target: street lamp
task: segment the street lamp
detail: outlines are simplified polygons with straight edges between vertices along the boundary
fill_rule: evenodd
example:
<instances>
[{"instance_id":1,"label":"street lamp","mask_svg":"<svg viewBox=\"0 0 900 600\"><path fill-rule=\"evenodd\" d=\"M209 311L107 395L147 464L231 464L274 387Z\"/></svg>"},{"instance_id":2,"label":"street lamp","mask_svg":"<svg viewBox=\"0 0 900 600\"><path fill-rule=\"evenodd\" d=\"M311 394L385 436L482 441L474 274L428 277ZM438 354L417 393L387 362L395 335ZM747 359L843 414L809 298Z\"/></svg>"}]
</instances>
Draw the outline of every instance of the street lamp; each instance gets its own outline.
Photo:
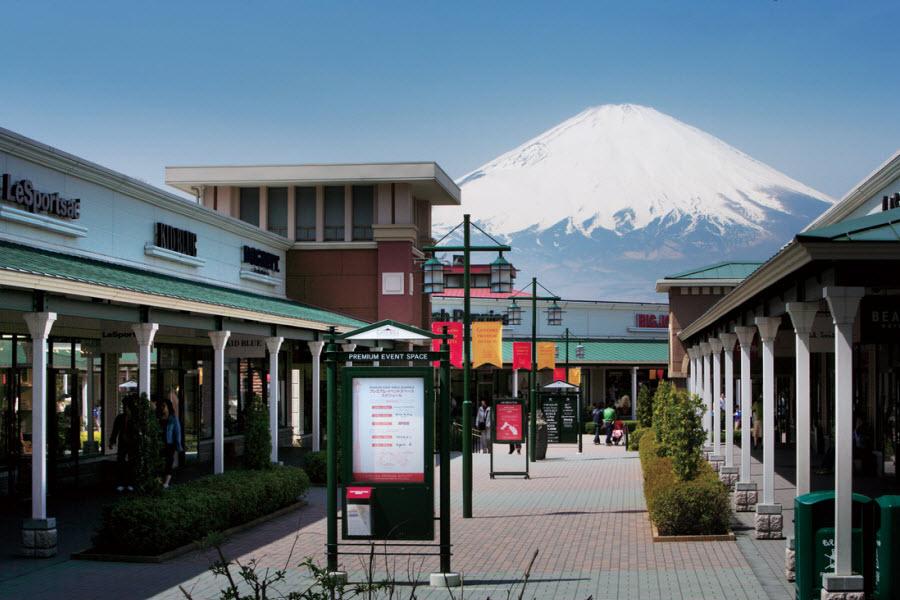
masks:
<instances>
[{"instance_id":1,"label":"street lamp","mask_svg":"<svg viewBox=\"0 0 900 600\"><path fill-rule=\"evenodd\" d=\"M536 422L537 410L536 406L537 358L536 352L537 334L537 300L552 301L558 312L553 313L557 322L552 322L550 318L550 310L548 310L548 325L560 325L562 321L562 310L557 303L561 298L554 295L543 297L537 295L539 284L546 292L551 293L545 287L537 282L537 278L532 278L531 287L532 332L531 339L531 369L529 373L529 433L528 437L529 459L532 463L536 461ZM518 307L513 298L513 304L508 307L508 311Z\"/></svg>"},{"instance_id":2,"label":"street lamp","mask_svg":"<svg viewBox=\"0 0 900 600\"><path fill-rule=\"evenodd\" d=\"M445 285L444 276L444 267L443 263L433 256L423 264L423 274L424 286L423 290L425 294L438 294L443 293Z\"/></svg>"},{"instance_id":3,"label":"street lamp","mask_svg":"<svg viewBox=\"0 0 900 600\"><path fill-rule=\"evenodd\" d=\"M547 319L548 325L553 326L560 326L562 323L562 317L563 311L556 301L554 300L552 305L547 309Z\"/></svg>"},{"instance_id":4,"label":"street lamp","mask_svg":"<svg viewBox=\"0 0 900 600\"><path fill-rule=\"evenodd\" d=\"M492 262L490 268L491 272L490 279L490 285L492 293L507 294L512 291L513 269L512 265L503 257L503 253L501 251L499 256Z\"/></svg>"},{"instance_id":5,"label":"street lamp","mask_svg":"<svg viewBox=\"0 0 900 600\"><path fill-rule=\"evenodd\" d=\"M463 252L463 278L464 303L463 316L463 385L462 426L463 518L472 518L472 417L473 409L470 396L471 366L471 319L470 276L470 253L475 252L505 252L513 250L510 246L501 244L479 227L471 223L470 214L465 214L463 222L445 234L435 245L422 248L423 252ZM444 239L463 226L463 246L438 246ZM492 241L495 245L473 245L469 242L472 226ZM499 287L503 284L501 263L498 267L498 277L496 282ZM494 277L495 260L491 267L491 286L493 291L495 282ZM507 277L511 289L511 265ZM443 290L443 267L441 267L441 290ZM509 265L501 255L500 260Z\"/></svg>"},{"instance_id":6,"label":"street lamp","mask_svg":"<svg viewBox=\"0 0 900 600\"><path fill-rule=\"evenodd\" d=\"M580 360L585 358L585 348L583 344L580 343L576 345L575 352L576 359Z\"/></svg>"},{"instance_id":7,"label":"street lamp","mask_svg":"<svg viewBox=\"0 0 900 600\"><path fill-rule=\"evenodd\" d=\"M512 326L516 326L521 325L522 318L522 314L523 310L517 303L515 299L513 299L512 303L507 309L507 321L508 325Z\"/></svg>"}]
</instances>

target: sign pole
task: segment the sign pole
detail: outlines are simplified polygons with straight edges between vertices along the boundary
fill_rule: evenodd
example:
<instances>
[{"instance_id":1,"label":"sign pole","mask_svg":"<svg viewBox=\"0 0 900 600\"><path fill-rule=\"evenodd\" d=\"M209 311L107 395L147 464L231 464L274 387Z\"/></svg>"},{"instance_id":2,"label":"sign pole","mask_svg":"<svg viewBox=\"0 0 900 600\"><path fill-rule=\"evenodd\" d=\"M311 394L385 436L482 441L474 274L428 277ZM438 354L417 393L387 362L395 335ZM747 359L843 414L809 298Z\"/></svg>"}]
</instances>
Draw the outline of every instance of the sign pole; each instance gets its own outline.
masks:
<instances>
[{"instance_id":1,"label":"sign pole","mask_svg":"<svg viewBox=\"0 0 900 600\"><path fill-rule=\"evenodd\" d=\"M334 342L334 327L328 335L328 342L326 348L326 364L327 446L327 568L329 573L338 573L337 511L337 446L336 423L336 361L333 355L337 348ZM345 460L351 459L347 456Z\"/></svg>"},{"instance_id":2,"label":"sign pole","mask_svg":"<svg viewBox=\"0 0 900 600\"><path fill-rule=\"evenodd\" d=\"M471 342L470 287L470 215L466 214L464 218L464 264L463 285L464 289L463 340L463 392L462 415L462 452L463 498L463 518L472 518L472 404L470 396Z\"/></svg>"},{"instance_id":3,"label":"sign pole","mask_svg":"<svg viewBox=\"0 0 900 600\"><path fill-rule=\"evenodd\" d=\"M536 461L536 415L537 411L536 402L536 382L537 376L536 339L537 325L536 327L537 304L537 280L536 277L532 279L532 324L531 347L531 370L529 374L529 435L528 440L529 460L532 462Z\"/></svg>"},{"instance_id":4,"label":"sign pole","mask_svg":"<svg viewBox=\"0 0 900 600\"><path fill-rule=\"evenodd\" d=\"M450 451L449 447L450 433L450 374L449 345L446 337L448 328L444 325L443 330L444 338L441 344L440 349L444 356L440 362L440 419L441 427L439 512L440 522L440 562L441 572L445 574L451 573L450 485Z\"/></svg>"}]
</instances>

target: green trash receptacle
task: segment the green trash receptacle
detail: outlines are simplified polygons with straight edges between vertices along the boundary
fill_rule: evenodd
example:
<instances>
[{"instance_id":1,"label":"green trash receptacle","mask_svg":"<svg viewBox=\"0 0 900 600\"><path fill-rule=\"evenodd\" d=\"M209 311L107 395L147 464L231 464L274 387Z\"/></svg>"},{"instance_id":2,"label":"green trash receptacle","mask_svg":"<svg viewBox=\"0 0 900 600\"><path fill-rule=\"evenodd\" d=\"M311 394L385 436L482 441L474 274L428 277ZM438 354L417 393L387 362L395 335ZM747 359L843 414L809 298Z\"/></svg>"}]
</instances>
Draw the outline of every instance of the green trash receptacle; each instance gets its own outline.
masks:
<instances>
[{"instance_id":1,"label":"green trash receptacle","mask_svg":"<svg viewBox=\"0 0 900 600\"><path fill-rule=\"evenodd\" d=\"M896 573L900 567L900 496L881 496L875 500L874 529L874 574L873 597L877 600L892 600L900 597L900 573Z\"/></svg>"},{"instance_id":2,"label":"green trash receptacle","mask_svg":"<svg viewBox=\"0 0 900 600\"><path fill-rule=\"evenodd\" d=\"M796 576L795 583L797 600L819 600L821 596L822 577L823 573L833 572L835 535L834 528L834 491L821 491L795 497L795 540ZM852 569L864 576L867 594L872 592L872 544L866 543L872 529L872 499L861 494L853 494L852 513Z\"/></svg>"}]
</instances>

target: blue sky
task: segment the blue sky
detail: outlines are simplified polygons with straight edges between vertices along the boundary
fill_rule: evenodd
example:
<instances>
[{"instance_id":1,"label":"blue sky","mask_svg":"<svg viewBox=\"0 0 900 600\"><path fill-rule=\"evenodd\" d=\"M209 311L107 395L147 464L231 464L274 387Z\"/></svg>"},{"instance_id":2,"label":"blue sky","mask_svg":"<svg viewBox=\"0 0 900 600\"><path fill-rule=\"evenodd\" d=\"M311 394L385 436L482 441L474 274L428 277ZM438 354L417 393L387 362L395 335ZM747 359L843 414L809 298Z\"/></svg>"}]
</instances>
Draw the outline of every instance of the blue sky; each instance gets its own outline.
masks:
<instances>
[{"instance_id":1,"label":"blue sky","mask_svg":"<svg viewBox=\"0 0 900 600\"><path fill-rule=\"evenodd\" d=\"M143 3L91 2L47 3L33 0L5 6L0 125L160 186L165 164L436 160L455 178L591 105L626 102L646 104L715 135L747 153L837 198L900 147L900 45L895 34L900 21L900 2L752 1L736 2L400 2L163 2Z\"/></svg>"}]
</instances>

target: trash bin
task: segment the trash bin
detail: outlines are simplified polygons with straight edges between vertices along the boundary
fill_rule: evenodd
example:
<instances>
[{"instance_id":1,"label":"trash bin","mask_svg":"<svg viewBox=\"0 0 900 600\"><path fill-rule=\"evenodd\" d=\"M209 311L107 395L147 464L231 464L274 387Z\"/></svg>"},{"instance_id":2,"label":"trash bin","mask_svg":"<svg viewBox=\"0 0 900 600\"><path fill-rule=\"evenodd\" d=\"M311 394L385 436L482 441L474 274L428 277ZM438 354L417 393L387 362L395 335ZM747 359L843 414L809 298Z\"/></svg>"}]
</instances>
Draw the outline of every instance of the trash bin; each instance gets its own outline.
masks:
<instances>
[{"instance_id":1,"label":"trash bin","mask_svg":"<svg viewBox=\"0 0 900 600\"><path fill-rule=\"evenodd\" d=\"M874 543L875 549L873 596L876 600L890 600L900 597L900 574L896 573L900 565L900 521L900 496L881 496L875 500L874 528Z\"/></svg>"},{"instance_id":2,"label":"trash bin","mask_svg":"<svg viewBox=\"0 0 900 600\"><path fill-rule=\"evenodd\" d=\"M372 503L373 487L347 487L345 498L345 529L344 533L346 538L369 538L373 537Z\"/></svg>"},{"instance_id":3,"label":"trash bin","mask_svg":"<svg viewBox=\"0 0 900 600\"><path fill-rule=\"evenodd\" d=\"M834 571L834 510L834 491L821 491L799 496L795 500L796 600L819 600L821 596L822 574ZM860 494L853 494L852 513L852 570L864 576L867 595L872 591L872 544L867 543L872 529L872 499Z\"/></svg>"}]
</instances>

